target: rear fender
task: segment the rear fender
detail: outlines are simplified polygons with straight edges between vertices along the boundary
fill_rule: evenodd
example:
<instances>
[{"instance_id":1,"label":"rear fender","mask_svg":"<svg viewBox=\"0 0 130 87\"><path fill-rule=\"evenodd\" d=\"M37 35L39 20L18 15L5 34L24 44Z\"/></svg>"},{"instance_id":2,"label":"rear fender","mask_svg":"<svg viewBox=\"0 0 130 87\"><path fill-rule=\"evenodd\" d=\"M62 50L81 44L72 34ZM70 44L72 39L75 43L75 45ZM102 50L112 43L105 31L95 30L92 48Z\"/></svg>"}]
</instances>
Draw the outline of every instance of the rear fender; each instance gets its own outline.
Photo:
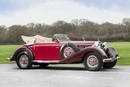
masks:
<instances>
[{"instance_id":1,"label":"rear fender","mask_svg":"<svg viewBox=\"0 0 130 87\"><path fill-rule=\"evenodd\" d=\"M16 61L16 59L19 53L22 52L23 52L28 55L29 55L33 60L34 56L31 50L27 47L24 46L16 50L12 57L12 60Z\"/></svg>"}]
</instances>

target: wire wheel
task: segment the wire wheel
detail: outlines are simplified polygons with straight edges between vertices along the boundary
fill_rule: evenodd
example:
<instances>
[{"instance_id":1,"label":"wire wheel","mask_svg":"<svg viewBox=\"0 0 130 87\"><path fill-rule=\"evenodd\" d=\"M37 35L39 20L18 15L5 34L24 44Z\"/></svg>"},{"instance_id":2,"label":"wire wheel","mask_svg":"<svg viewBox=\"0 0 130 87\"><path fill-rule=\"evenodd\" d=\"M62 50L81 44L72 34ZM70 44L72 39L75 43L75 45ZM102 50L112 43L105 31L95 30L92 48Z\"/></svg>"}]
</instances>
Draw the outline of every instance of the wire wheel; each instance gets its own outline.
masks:
<instances>
[{"instance_id":1,"label":"wire wheel","mask_svg":"<svg viewBox=\"0 0 130 87\"><path fill-rule=\"evenodd\" d=\"M19 63L21 67L22 68L26 68L27 67L29 62L28 63L29 59L28 61L28 56L26 55L21 55L19 59Z\"/></svg>"}]
</instances>

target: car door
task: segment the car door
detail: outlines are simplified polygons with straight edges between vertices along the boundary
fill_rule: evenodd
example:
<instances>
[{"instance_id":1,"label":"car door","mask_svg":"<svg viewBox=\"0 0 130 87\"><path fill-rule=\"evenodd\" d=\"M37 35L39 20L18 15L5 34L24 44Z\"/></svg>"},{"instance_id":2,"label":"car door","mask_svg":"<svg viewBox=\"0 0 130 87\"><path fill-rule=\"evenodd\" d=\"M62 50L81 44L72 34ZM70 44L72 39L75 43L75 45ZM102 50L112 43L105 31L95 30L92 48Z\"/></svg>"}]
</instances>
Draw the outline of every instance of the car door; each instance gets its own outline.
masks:
<instances>
[{"instance_id":1,"label":"car door","mask_svg":"<svg viewBox=\"0 0 130 87\"><path fill-rule=\"evenodd\" d=\"M61 60L60 54L60 50L61 44L57 43L38 43L36 44L35 45L35 58L39 60Z\"/></svg>"}]
</instances>

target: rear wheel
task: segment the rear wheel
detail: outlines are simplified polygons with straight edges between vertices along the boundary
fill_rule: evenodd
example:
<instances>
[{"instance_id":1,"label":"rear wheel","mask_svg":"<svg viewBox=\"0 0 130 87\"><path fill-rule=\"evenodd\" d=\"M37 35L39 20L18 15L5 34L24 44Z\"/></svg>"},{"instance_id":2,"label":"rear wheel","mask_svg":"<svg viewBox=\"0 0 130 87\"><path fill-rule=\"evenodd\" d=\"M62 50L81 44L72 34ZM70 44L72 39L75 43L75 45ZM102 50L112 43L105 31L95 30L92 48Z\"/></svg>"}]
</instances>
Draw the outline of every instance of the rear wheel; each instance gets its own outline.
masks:
<instances>
[{"instance_id":1,"label":"rear wheel","mask_svg":"<svg viewBox=\"0 0 130 87\"><path fill-rule=\"evenodd\" d=\"M94 52L90 52L92 53L89 53L85 56L84 63L85 68L90 71L97 71L101 69L103 65L103 61L100 55Z\"/></svg>"},{"instance_id":2,"label":"rear wheel","mask_svg":"<svg viewBox=\"0 0 130 87\"><path fill-rule=\"evenodd\" d=\"M103 66L105 68L111 68L115 66L117 62L117 60L114 61L109 63L104 63Z\"/></svg>"},{"instance_id":3,"label":"rear wheel","mask_svg":"<svg viewBox=\"0 0 130 87\"><path fill-rule=\"evenodd\" d=\"M23 52L22 52L20 53L19 53L16 60L17 66L21 69L27 69L32 67L32 60L29 56L29 55Z\"/></svg>"}]
</instances>

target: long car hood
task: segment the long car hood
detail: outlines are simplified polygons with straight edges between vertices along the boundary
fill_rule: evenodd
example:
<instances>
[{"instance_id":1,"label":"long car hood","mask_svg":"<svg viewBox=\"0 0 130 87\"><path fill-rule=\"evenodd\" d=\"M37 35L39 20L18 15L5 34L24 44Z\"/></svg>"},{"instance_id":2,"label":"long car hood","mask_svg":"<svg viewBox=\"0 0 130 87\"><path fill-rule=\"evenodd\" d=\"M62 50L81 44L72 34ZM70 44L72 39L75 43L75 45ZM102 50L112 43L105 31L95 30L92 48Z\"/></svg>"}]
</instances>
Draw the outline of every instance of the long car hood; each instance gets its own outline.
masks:
<instances>
[{"instance_id":1,"label":"long car hood","mask_svg":"<svg viewBox=\"0 0 130 87\"><path fill-rule=\"evenodd\" d=\"M73 43L78 46L81 47L88 47L93 45L96 41L66 41L61 43Z\"/></svg>"}]
</instances>

